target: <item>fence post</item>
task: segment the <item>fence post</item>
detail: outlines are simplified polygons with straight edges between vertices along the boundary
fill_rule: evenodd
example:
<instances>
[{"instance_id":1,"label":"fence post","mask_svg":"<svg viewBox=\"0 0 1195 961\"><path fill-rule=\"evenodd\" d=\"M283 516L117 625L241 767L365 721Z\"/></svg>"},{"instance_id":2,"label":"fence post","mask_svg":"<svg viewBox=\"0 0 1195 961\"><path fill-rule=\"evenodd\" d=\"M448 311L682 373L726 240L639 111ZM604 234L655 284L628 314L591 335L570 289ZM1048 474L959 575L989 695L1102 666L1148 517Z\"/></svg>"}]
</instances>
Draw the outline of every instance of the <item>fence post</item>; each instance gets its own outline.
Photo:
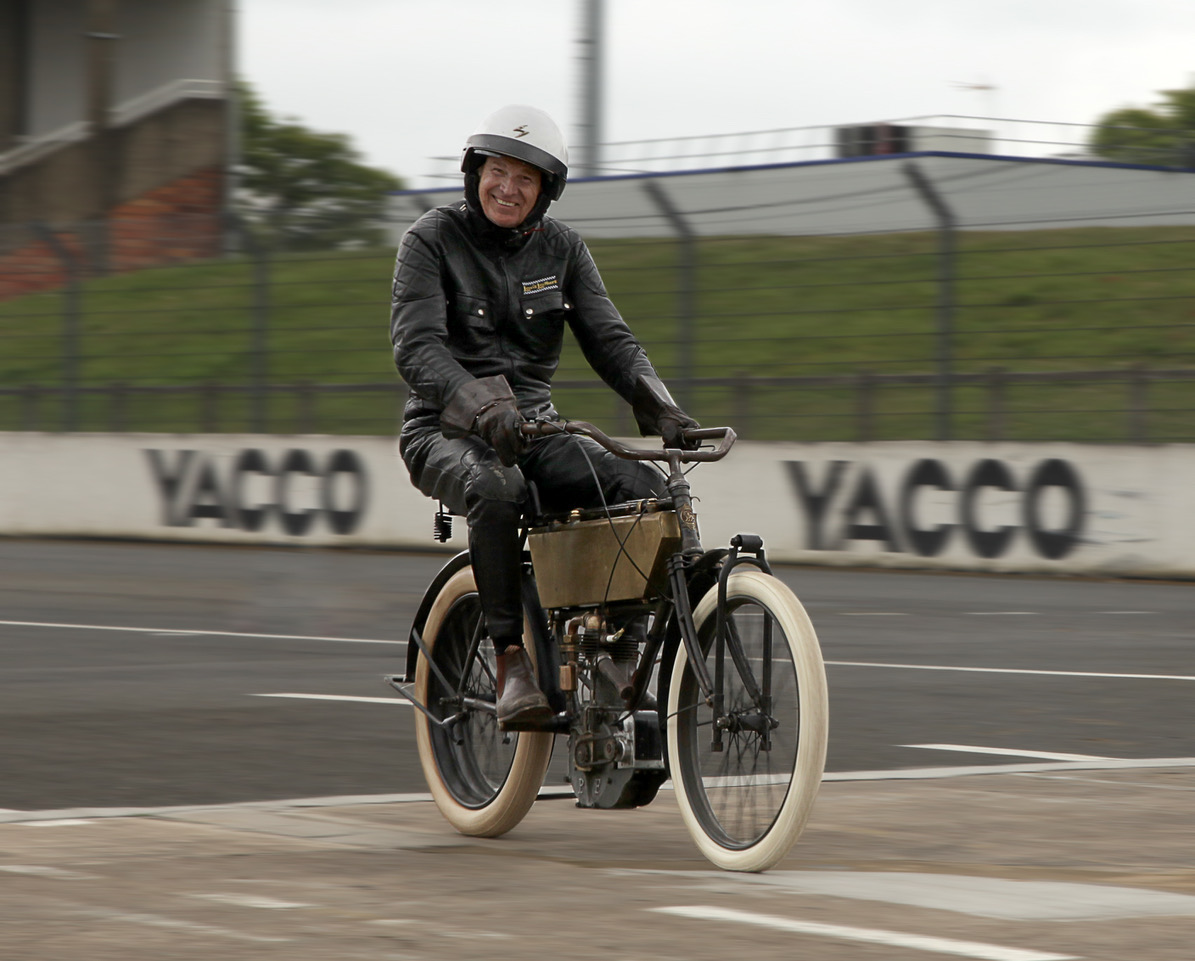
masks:
<instances>
[{"instance_id":1,"label":"fence post","mask_svg":"<svg viewBox=\"0 0 1195 961\"><path fill-rule=\"evenodd\" d=\"M937 218L939 229L937 330L936 358L937 362L937 440L952 440L952 401L951 397L952 377L952 345L954 300L955 216L943 198L914 162L905 162L903 171Z\"/></svg>"},{"instance_id":2,"label":"fence post","mask_svg":"<svg viewBox=\"0 0 1195 961\"><path fill-rule=\"evenodd\" d=\"M126 411L126 402L127 386L124 382L110 383L108 394L109 400L109 430L114 433L124 432L127 428Z\"/></svg>"},{"instance_id":3,"label":"fence post","mask_svg":"<svg viewBox=\"0 0 1195 961\"><path fill-rule=\"evenodd\" d=\"M205 433L214 433L218 428L219 415L218 410L218 397L219 387L211 382L205 382L199 390L201 431Z\"/></svg>"},{"instance_id":4,"label":"fence post","mask_svg":"<svg viewBox=\"0 0 1195 961\"><path fill-rule=\"evenodd\" d=\"M678 284L678 325L677 364L679 373L677 399L683 408L690 409L693 403L692 389L695 377L694 352L696 309L696 272L697 258L694 230L676 208L666 193L653 177L643 181L643 188L677 233L679 245L677 280Z\"/></svg>"},{"instance_id":5,"label":"fence post","mask_svg":"<svg viewBox=\"0 0 1195 961\"><path fill-rule=\"evenodd\" d=\"M249 373L248 412L249 430L253 433L265 433L268 428L269 417L268 406L270 293L270 260L268 247L258 239L243 219L231 212L226 215L229 228L228 233L239 238L241 248L250 260L252 294L248 360Z\"/></svg>"},{"instance_id":6,"label":"fence post","mask_svg":"<svg viewBox=\"0 0 1195 961\"><path fill-rule=\"evenodd\" d=\"M315 432L316 416L316 387L309 381L302 381L297 386L297 422L296 427L297 433L308 434Z\"/></svg>"},{"instance_id":7,"label":"fence post","mask_svg":"<svg viewBox=\"0 0 1195 961\"><path fill-rule=\"evenodd\" d=\"M736 375L732 384L732 407L734 419L733 425L739 437L745 439L751 435L751 416L753 404L753 386L749 371L739 371Z\"/></svg>"},{"instance_id":8,"label":"fence post","mask_svg":"<svg viewBox=\"0 0 1195 961\"><path fill-rule=\"evenodd\" d=\"M252 391L250 425L253 433L265 433L268 428L268 386L269 370L268 337L270 304L269 299L270 269L269 254L265 246L255 242L246 230L248 252L253 262L253 312L251 342L251 375Z\"/></svg>"},{"instance_id":9,"label":"fence post","mask_svg":"<svg viewBox=\"0 0 1195 961\"><path fill-rule=\"evenodd\" d=\"M861 371L857 377L856 400L856 441L861 442L868 442L874 438L874 397L876 382L875 376L870 371Z\"/></svg>"},{"instance_id":10,"label":"fence post","mask_svg":"<svg viewBox=\"0 0 1195 961\"><path fill-rule=\"evenodd\" d=\"M1149 375L1147 370L1141 366L1134 366L1128 380L1128 432L1130 443L1147 443L1148 428L1147 424Z\"/></svg>"},{"instance_id":11,"label":"fence post","mask_svg":"<svg viewBox=\"0 0 1195 961\"><path fill-rule=\"evenodd\" d=\"M1006 381L1004 368L999 367L993 367L989 369L987 378L988 392L987 441L992 442L1003 440L1005 425L1005 395Z\"/></svg>"},{"instance_id":12,"label":"fence post","mask_svg":"<svg viewBox=\"0 0 1195 961\"><path fill-rule=\"evenodd\" d=\"M78 427L80 349L79 344L80 318L80 280L81 266L77 259L46 223L38 222L32 226L62 264L66 278L66 283L63 290L64 306L61 329L62 333L61 352L63 393L60 428L63 432L74 432Z\"/></svg>"},{"instance_id":13,"label":"fence post","mask_svg":"<svg viewBox=\"0 0 1195 961\"><path fill-rule=\"evenodd\" d=\"M39 403L41 395L41 387L36 384L27 384L21 390L21 431L33 431L38 429L39 421Z\"/></svg>"}]
</instances>

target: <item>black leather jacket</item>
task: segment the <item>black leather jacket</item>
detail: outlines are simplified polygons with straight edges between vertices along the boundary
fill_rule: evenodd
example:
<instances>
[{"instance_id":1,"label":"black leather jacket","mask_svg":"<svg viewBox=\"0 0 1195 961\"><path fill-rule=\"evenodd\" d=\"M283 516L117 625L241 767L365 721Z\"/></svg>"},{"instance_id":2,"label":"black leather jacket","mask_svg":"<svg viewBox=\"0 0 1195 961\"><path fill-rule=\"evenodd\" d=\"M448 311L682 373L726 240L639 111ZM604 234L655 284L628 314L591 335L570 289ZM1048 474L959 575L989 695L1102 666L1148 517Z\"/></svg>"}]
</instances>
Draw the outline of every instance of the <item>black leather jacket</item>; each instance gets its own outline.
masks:
<instances>
[{"instance_id":1,"label":"black leather jacket","mask_svg":"<svg viewBox=\"0 0 1195 961\"><path fill-rule=\"evenodd\" d=\"M588 249L578 234L565 224L545 216L533 231L500 230L462 202L428 211L404 234L398 251L392 291L391 336L397 370L411 391L404 413L404 426L434 424L462 386L475 378L504 375L524 416L555 415L549 388L559 362L565 325L570 327L589 363L608 385L638 409L642 427L649 427L641 400L647 393L662 400L669 397L644 351L609 298Z\"/></svg>"}]
</instances>

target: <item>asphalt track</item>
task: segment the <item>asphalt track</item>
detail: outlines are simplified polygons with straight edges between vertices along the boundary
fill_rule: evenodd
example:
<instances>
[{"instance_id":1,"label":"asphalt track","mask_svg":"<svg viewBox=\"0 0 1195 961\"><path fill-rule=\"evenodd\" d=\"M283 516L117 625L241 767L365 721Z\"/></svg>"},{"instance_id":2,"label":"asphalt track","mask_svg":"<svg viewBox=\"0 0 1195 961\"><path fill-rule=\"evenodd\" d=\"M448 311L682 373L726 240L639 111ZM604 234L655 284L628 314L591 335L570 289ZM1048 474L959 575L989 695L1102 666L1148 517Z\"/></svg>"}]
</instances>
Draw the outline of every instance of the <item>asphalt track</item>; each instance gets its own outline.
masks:
<instances>
[{"instance_id":1,"label":"asphalt track","mask_svg":"<svg viewBox=\"0 0 1195 961\"><path fill-rule=\"evenodd\" d=\"M1068 957L1190 960L1195 925L1195 587L1187 584L798 569L780 569L812 614L828 665L833 715L827 779L807 833L781 868L757 880L710 873L689 843L669 792L642 812L587 812L547 799L504 841L480 842L456 837L426 801L413 743L411 710L390 694L381 677L398 669L411 613L443 555L0 540L0 776L0 912L7 958L363 957L722 957L752 944L752 956L887 959L957 956L1029 961ZM541 953L520 936L529 924L558 938ZM501 909L511 889L526 897L516 918Z\"/></svg>"}]
</instances>

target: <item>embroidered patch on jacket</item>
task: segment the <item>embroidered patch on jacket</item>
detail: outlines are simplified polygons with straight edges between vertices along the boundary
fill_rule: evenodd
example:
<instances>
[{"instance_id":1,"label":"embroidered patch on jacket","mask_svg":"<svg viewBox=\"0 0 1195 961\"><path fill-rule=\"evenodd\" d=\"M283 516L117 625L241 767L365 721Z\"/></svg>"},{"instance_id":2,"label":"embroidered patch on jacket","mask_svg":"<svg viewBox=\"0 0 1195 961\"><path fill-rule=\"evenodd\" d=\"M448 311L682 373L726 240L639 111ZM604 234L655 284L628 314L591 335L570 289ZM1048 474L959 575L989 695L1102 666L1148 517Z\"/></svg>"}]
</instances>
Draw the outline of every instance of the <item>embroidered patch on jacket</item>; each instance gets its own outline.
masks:
<instances>
[{"instance_id":1,"label":"embroidered patch on jacket","mask_svg":"<svg viewBox=\"0 0 1195 961\"><path fill-rule=\"evenodd\" d=\"M524 296L559 289L558 279L556 275L551 275L546 277L530 281L522 281L522 292Z\"/></svg>"}]
</instances>

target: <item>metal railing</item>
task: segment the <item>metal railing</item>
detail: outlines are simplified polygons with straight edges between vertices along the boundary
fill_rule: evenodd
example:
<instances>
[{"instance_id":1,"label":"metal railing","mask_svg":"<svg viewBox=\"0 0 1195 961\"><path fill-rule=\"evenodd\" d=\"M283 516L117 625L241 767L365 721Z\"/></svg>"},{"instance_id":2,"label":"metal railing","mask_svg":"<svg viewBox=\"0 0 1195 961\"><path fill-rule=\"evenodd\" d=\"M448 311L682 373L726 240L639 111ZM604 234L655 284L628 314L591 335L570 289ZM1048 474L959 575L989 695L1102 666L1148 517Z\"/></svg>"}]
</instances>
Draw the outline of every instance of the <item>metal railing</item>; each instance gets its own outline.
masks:
<instances>
[{"instance_id":1,"label":"metal railing","mask_svg":"<svg viewBox=\"0 0 1195 961\"><path fill-rule=\"evenodd\" d=\"M984 186L960 177L944 199L931 179L897 165L892 174L932 229L844 232L812 236L709 235L686 229L686 216L664 192L636 191L643 211L673 213L673 237L596 240L590 244L611 295L677 397L705 423L730 423L747 440L963 439L1158 443L1195 441L1195 226L1183 220L1125 228L1076 218L1072 226L1046 230L1033 221L960 229L950 209ZM393 433L406 391L393 373L384 332L393 249L297 253L254 247L234 256L197 257L184 251L175 264L152 270L102 273L69 238L87 234L23 224L0 238L0 366L0 430ZM562 413L626 435L634 430L626 405L595 378L568 338L553 392ZM1189 174L1145 174L1157 186L1150 211L1169 190L1188 195ZM1000 179L1001 198L1035 187L1042 171L1027 168ZM768 212L744 201L742 224ZM171 223L162 235L172 243L188 231Z\"/></svg>"},{"instance_id":2,"label":"metal railing","mask_svg":"<svg viewBox=\"0 0 1195 961\"><path fill-rule=\"evenodd\" d=\"M86 413L87 430L118 433L139 432L261 433L296 433L388 433L396 429L408 391L398 380L347 384L270 384L264 391L253 385L207 383L187 385L94 385L79 389L73 399ZM951 376L949 389L966 394L967 400L955 408L956 416L974 425L967 437L988 442L1057 439L1049 428L1037 435L1022 423L1066 415L1099 418L1103 424L1094 440L1106 443L1148 444L1173 440L1173 417L1189 418L1191 408L1174 409L1154 403L1153 395L1163 386L1195 386L1195 368L1136 368L1080 371L1012 371L1000 368ZM791 432L789 439L851 440L859 442L931 435L938 412L931 400L941 383L937 373L864 373L800 376L755 376L746 371L733 376L700 378L687 385L699 410L717 411L744 439L778 437L773 421L800 422L803 397L839 391L845 399L833 412L815 415L825 424ZM0 414L9 430L57 431L70 394L63 386L0 387ZM630 408L598 381L560 380L553 386L557 397L572 400L557 406L579 408L623 437L637 432ZM1097 388L1098 402L1066 408L1034 402L1031 388L1054 387L1053 398L1059 397L1058 388ZM369 397L377 404L374 413L347 419L335 404L346 397ZM886 425L895 416L920 428L894 433ZM913 395L921 405L889 410L894 399ZM773 411L777 397L792 408L788 415Z\"/></svg>"}]
</instances>

